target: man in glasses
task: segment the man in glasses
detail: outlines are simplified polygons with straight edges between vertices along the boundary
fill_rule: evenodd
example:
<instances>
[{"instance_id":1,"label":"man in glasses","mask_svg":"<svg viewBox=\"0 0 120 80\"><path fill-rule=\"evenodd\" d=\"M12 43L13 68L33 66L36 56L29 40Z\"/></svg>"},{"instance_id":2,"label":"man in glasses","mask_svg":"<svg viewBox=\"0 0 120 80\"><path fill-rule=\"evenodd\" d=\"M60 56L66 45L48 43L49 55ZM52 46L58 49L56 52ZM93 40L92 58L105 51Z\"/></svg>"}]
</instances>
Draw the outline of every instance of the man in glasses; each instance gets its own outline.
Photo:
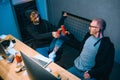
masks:
<instances>
[{"instance_id":1,"label":"man in glasses","mask_svg":"<svg viewBox=\"0 0 120 80\"><path fill-rule=\"evenodd\" d=\"M103 19L97 18L98 19L93 19L91 23L90 22L89 31L86 35L82 42L82 44L80 48L80 55L76 58L74 62L74 66L68 69L68 71L79 77L80 79L85 80L108 80L110 72L111 72L113 66L114 58L114 46L112 42L111 42L109 37L105 37L104 35L104 31L106 27L106 23Z\"/></svg>"}]
</instances>

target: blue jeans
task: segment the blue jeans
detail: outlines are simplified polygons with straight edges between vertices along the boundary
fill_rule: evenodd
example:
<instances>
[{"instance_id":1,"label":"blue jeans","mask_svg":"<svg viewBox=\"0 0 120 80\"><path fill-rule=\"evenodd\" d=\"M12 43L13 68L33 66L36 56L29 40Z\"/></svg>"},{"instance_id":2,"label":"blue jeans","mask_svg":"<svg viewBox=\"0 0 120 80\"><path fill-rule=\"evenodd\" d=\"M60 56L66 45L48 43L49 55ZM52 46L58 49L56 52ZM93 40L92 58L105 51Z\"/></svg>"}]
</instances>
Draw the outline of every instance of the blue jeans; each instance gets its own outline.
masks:
<instances>
[{"instance_id":1,"label":"blue jeans","mask_svg":"<svg viewBox=\"0 0 120 80\"><path fill-rule=\"evenodd\" d=\"M41 48L37 48L36 51L40 53L42 55L46 57L48 57L49 47L45 47Z\"/></svg>"},{"instance_id":2,"label":"blue jeans","mask_svg":"<svg viewBox=\"0 0 120 80\"><path fill-rule=\"evenodd\" d=\"M61 35L60 38L54 38L51 43L49 48L51 52L52 50L53 52L54 47L57 46L58 48L59 49L62 45L64 42L65 41L70 39L66 36Z\"/></svg>"},{"instance_id":3,"label":"blue jeans","mask_svg":"<svg viewBox=\"0 0 120 80\"><path fill-rule=\"evenodd\" d=\"M68 69L68 71L81 79L81 80L85 80L83 76L85 71L81 71L79 70L74 66L72 66L72 67ZM92 79L88 79L91 80L97 80L94 78L90 78Z\"/></svg>"},{"instance_id":4,"label":"blue jeans","mask_svg":"<svg viewBox=\"0 0 120 80\"><path fill-rule=\"evenodd\" d=\"M59 49L61 47L64 42L64 41L58 38L54 38L51 43L49 48L51 53L51 50L52 52L54 48L56 45Z\"/></svg>"},{"instance_id":5,"label":"blue jeans","mask_svg":"<svg viewBox=\"0 0 120 80\"><path fill-rule=\"evenodd\" d=\"M59 49L61 47L64 42L65 41L70 39L66 36L62 36L59 38L54 38L51 43L49 47L37 48L36 51L43 55L43 56L48 57L49 54L52 50L53 52L53 50L56 45Z\"/></svg>"}]
</instances>

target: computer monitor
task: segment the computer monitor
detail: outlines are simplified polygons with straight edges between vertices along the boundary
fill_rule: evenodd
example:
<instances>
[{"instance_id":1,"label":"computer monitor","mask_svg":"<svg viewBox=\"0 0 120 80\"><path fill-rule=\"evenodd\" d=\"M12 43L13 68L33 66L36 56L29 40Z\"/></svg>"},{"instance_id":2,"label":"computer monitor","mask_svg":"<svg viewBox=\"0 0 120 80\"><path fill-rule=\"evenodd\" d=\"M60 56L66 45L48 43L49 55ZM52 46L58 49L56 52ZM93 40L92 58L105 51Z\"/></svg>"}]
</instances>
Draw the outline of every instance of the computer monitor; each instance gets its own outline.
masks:
<instances>
[{"instance_id":1,"label":"computer monitor","mask_svg":"<svg viewBox=\"0 0 120 80\"><path fill-rule=\"evenodd\" d=\"M0 43L0 56L1 54L4 58L8 58L7 54L3 45Z\"/></svg>"},{"instance_id":2,"label":"computer monitor","mask_svg":"<svg viewBox=\"0 0 120 80\"><path fill-rule=\"evenodd\" d=\"M9 53L13 53L13 51L15 52L16 50L13 50L14 45L15 45L16 41L14 40L3 40L0 44L0 52L1 54L0 55L3 55L4 57L5 58L9 58L7 57L11 54ZM6 50L7 48L7 52ZM9 48L9 52L8 50Z\"/></svg>"},{"instance_id":3,"label":"computer monitor","mask_svg":"<svg viewBox=\"0 0 120 80\"><path fill-rule=\"evenodd\" d=\"M38 63L37 61L23 53L24 52L20 52L24 63L27 69L28 76L29 76L31 80L59 80L59 79L55 77L52 73L49 72Z\"/></svg>"}]
</instances>

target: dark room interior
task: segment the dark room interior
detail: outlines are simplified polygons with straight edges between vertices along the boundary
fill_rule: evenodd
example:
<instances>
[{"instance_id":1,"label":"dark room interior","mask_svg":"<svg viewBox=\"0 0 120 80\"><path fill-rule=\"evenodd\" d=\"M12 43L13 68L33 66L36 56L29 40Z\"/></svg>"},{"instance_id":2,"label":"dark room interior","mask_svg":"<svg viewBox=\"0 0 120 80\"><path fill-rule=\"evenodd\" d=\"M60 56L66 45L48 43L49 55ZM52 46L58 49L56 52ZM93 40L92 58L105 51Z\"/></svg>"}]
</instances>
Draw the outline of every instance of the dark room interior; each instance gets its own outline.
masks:
<instances>
[{"instance_id":1,"label":"dark room interior","mask_svg":"<svg viewBox=\"0 0 120 80\"><path fill-rule=\"evenodd\" d=\"M119 80L120 64L120 47L119 43L120 39L119 34L120 26L119 28L120 22L120 14L119 16L120 10L120 0L98 0L100 1L92 0L0 0L0 36L4 34L5 35L6 35L10 34L30 47L35 50L38 47L44 46L45 47L49 45L51 40L49 38L48 41L50 41L46 44L41 44L38 38L31 36L32 34L32 32L29 33L27 30L27 26L29 26L31 22L29 19L30 11L32 10L36 10L38 11L41 18L46 21L50 22L52 25L57 26L60 18L64 11L68 13L68 17L65 20L64 24L65 26L70 32L74 37L70 42L65 42L62 46L61 48L62 52L61 51L62 54L59 60L58 59L55 63L60 66L66 70L72 66L74 65L74 61L79 54L78 46L79 44L83 39L83 38L85 35L89 30L89 25L92 19L97 18L102 18L107 22L107 26L105 32L105 36L109 36L114 45L115 51L114 64L112 70L111 74L110 72L109 80ZM0 80L5 80L7 79L2 79L1 72L0 73ZM64 79L67 80L69 79Z\"/></svg>"}]
</instances>

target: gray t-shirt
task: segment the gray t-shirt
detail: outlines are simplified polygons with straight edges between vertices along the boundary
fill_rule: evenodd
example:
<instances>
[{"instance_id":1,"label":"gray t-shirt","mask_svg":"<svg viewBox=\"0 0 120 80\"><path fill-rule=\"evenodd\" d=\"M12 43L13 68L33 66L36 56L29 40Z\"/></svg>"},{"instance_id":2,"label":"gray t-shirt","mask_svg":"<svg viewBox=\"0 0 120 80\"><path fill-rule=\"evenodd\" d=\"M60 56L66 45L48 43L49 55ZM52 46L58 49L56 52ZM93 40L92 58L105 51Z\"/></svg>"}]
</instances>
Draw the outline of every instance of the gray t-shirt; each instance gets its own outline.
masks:
<instances>
[{"instance_id":1,"label":"gray t-shirt","mask_svg":"<svg viewBox=\"0 0 120 80\"><path fill-rule=\"evenodd\" d=\"M90 70L95 64L95 59L98 49L100 45L101 41L99 41L95 46L94 44L101 38L95 38L94 36L90 36L86 41L84 45L80 55L75 59L74 63L76 68L78 68L78 69L83 71Z\"/></svg>"}]
</instances>

